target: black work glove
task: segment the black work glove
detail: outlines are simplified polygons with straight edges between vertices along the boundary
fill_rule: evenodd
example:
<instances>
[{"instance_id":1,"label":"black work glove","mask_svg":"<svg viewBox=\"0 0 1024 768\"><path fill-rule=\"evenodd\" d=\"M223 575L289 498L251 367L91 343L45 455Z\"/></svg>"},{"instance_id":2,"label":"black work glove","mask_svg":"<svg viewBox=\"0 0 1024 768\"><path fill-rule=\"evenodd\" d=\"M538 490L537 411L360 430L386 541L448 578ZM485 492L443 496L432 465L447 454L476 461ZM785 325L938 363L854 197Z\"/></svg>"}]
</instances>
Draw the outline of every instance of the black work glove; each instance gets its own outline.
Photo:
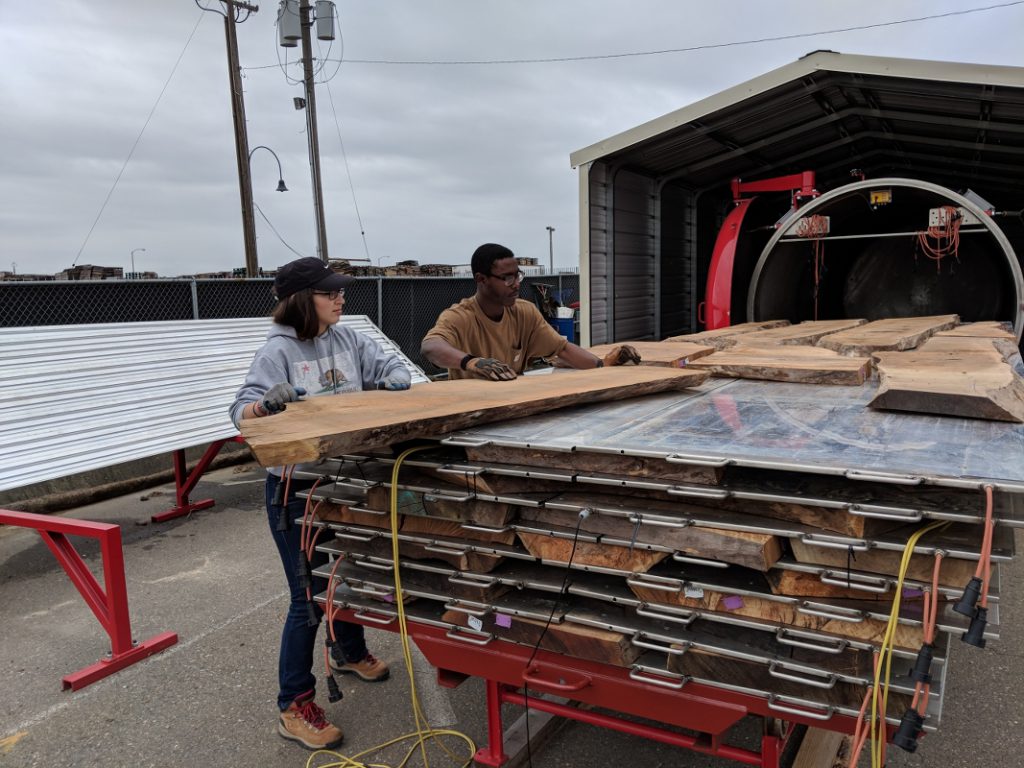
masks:
<instances>
[{"instance_id":1,"label":"black work glove","mask_svg":"<svg viewBox=\"0 0 1024 768\"><path fill-rule=\"evenodd\" d=\"M506 364L498 360L490 358L481 358L477 357L469 361L466 366L466 370L475 375L495 381L502 381L515 380L517 377L516 373Z\"/></svg>"},{"instance_id":2,"label":"black work glove","mask_svg":"<svg viewBox=\"0 0 1024 768\"><path fill-rule=\"evenodd\" d=\"M641 361L641 357L635 348L629 345L621 345L615 347L605 355L602 362L604 366L616 366L631 363L639 365Z\"/></svg>"},{"instance_id":3,"label":"black work glove","mask_svg":"<svg viewBox=\"0 0 1024 768\"><path fill-rule=\"evenodd\" d=\"M259 404L261 409L268 414L275 414L285 410L287 403L297 401L307 393L303 387L294 387L285 381L274 385L267 391Z\"/></svg>"}]
</instances>

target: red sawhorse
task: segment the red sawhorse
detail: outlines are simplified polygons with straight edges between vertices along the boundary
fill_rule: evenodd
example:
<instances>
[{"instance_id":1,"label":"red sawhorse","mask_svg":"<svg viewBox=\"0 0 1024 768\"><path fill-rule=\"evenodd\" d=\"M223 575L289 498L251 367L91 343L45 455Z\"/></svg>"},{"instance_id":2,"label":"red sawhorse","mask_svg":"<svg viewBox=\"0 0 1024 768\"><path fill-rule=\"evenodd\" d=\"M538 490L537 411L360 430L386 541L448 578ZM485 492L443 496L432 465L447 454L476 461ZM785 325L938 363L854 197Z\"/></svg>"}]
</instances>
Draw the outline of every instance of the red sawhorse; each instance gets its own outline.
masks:
<instances>
[{"instance_id":1,"label":"red sawhorse","mask_svg":"<svg viewBox=\"0 0 1024 768\"><path fill-rule=\"evenodd\" d=\"M6 510L0 510L0 523L36 529L111 639L111 652L106 658L62 678L63 689L77 690L165 649L178 641L178 635L173 632L165 632L139 643L133 642L129 615L120 527L117 525ZM69 534L98 539L101 550L105 590L98 582L68 538Z\"/></svg>"},{"instance_id":2,"label":"red sawhorse","mask_svg":"<svg viewBox=\"0 0 1024 768\"><path fill-rule=\"evenodd\" d=\"M204 473L224 445L229 442L245 442L239 434L230 438L220 439L211 443L192 471L188 474L184 448L173 452L175 481L176 505L169 510L153 515L150 520L155 523L163 522L190 514L191 512L209 508L215 504L214 499L207 499L191 502L189 496Z\"/></svg>"}]
</instances>

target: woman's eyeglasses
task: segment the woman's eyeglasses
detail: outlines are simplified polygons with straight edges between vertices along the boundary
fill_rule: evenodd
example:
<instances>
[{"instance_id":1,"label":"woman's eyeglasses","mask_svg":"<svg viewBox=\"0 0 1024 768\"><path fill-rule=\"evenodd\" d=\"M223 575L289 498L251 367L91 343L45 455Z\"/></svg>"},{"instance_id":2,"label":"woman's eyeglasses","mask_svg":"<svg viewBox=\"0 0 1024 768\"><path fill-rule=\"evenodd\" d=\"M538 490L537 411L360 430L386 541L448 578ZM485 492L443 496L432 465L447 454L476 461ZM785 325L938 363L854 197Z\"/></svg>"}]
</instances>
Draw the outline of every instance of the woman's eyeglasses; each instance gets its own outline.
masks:
<instances>
[{"instance_id":1,"label":"woman's eyeglasses","mask_svg":"<svg viewBox=\"0 0 1024 768\"><path fill-rule=\"evenodd\" d=\"M340 297L344 297L345 293L345 289L337 289L339 290L327 291L320 291L314 290L312 294L317 295L325 296L331 301L335 301Z\"/></svg>"},{"instance_id":2,"label":"woman's eyeglasses","mask_svg":"<svg viewBox=\"0 0 1024 768\"><path fill-rule=\"evenodd\" d=\"M524 274L521 270L517 270L515 273L504 275L496 275L492 273L491 276L503 281L506 286L510 287L522 281Z\"/></svg>"}]
</instances>

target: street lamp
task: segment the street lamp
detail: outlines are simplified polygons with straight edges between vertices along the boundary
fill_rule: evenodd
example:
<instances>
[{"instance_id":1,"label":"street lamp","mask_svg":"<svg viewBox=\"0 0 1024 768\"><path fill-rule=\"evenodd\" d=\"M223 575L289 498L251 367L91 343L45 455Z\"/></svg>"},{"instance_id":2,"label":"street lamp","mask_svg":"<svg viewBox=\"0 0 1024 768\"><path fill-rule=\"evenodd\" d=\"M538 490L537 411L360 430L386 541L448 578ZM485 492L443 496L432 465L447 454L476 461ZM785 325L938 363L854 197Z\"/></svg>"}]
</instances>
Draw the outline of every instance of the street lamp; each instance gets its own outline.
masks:
<instances>
[{"instance_id":1,"label":"street lamp","mask_svg":"<svg viewBox=\"0 0 1024 768\"><path fill-rule=\"evenodd\" d=\"M547 226L546 228L549 234L549 270L550 274L554 274L553 265L553 233L555 230L555 228L551 226Z\"/></svg>"},{"instance_id":2,"label":"street lamp","mask_svg":"<svg viewBox=\"0 0 1024 768\"><path fill-rule=\"evenodd\" d=\"M280 160L274 151L263 145L259 145L250 150L249 157L250 164L253 153L260 148L266 150L272 154L277 162L279 173L279 180L276 191L281 192L289 191L288 190L283 179L283 175Z\"/></svg>"},{"instance_id":3,"label":"street lamp","mask_svg":"<svg viewBox=\"0 0 1024 768\"><path fill-rule=\"evenodd\" d=\"M132 279L136 279L136 273L135 269L134 256L136 252L144 252L147 250L144 248L136 248L131 250L131 265Z\"/></svg>"}]
</instances>

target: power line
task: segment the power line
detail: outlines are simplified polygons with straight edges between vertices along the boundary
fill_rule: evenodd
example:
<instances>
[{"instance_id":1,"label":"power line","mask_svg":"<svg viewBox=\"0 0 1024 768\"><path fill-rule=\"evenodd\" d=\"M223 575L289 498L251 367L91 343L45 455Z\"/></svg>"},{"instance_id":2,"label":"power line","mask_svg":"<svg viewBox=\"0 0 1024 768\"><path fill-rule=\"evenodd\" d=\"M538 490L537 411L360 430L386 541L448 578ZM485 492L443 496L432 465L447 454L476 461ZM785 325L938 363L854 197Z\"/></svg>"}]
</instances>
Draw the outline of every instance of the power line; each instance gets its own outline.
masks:
<instances>
[{"instance_id":1,"label":"power line","mask_svg":"<svg viewBox=\"0 0 1024 768\"><path fill-rule=\"evenodd\" d=\"M291 246L280 234L269 219L262 210L258 204L254 202L254 207L283 245L294 254L300 257L304 257L304 255Z\"/></svg>"},{"instance_id":2,"label":"power line","mask_svg":"<svg viewBox=\"0 0 1024 768\"><path fill-rule=\"evenodd\" d=\"M535 58L475 60L402 60L380 59L343 59L344 64L352 64L438 66L535 64L542 63L557 63L651 56L716 49L837 34L855 31L861 31L966 15L1011 7L1024 4L1024 0L1013 0L1005 3L910 18L819 31L698 45L686 47L646 51L579 56Z\"/></svg>"},{"instance_id":3,"label":"power line","mask_svg":"<svg viewBox=\"0 0 1024 768\"><path fill-rule=\"evenodd\" d=\"M135 151L138 146L145 131L152 119L160 102L168 87L181 61L205 14L201 13L198 18L157 98L152 107L125 160L104 200L71 265L73 267L81 256L96 226L109 202ZM209 11L210 9L196 3L204 11Z\"/></svg>"}]
</instances>

